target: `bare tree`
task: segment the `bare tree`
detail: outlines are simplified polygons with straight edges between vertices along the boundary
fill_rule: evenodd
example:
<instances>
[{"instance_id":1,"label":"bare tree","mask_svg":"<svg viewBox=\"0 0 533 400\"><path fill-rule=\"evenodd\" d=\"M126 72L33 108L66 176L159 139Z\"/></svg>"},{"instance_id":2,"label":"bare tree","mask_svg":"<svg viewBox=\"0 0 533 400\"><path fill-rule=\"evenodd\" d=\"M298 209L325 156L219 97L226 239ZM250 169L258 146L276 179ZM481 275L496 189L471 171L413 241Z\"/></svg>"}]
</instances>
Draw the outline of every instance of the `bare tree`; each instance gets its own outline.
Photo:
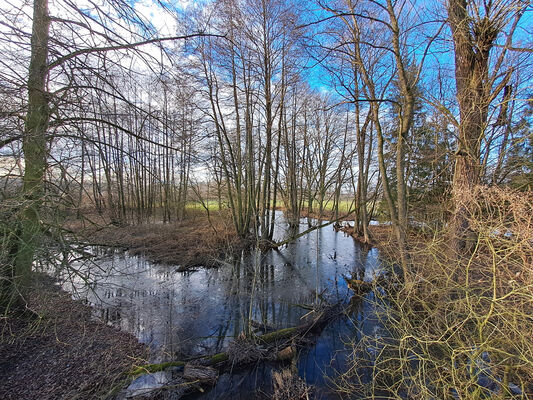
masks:
<instances>
[{"instance_id":1,"label":"bare tree","mask_svg":"<svg viewBox=\"0 0 533 400\"><path fill-rule=\"evenodd\" d=\"M93 14L84 13L70 1L54 4L54 11L58 15L50 15L48 0L36 0L33 4L33 16L26 16L32 20L31 32L12 24L3 34L9 38L8 44L16 46L21 55L30 55L29 64L16 65L14 61L9 65L21 88L27 88L27 106L19 112L24 114L25 125L22 134L22 149L24 164L23 186L16 232L10 245L11 262L12 268L4 278L11 283L10 297L14 294L19 299L30 276L34 255L41 242L43 231L43 202L45 198L45 177L49 167L48 160L54 153L56 145L66 138L74 136L72 132L82 132L75 126L83 122L85 127L92 126L101 136L90 139L99 145L98 163L102 163L107 183L108 204L114 204L116 199L112 197L111 155L109 149L118 145L112 139L117 129L125 133L150 147L161 145L147 136L127 129L102 112L105 104L100 103L98 109L91 113L87 103L87 93L100 94L127 102L119 87L113 85L107 65L111 64L115 70L121 70L121 57L136 57L144 62L153 61L154 57L143 50L146 46L158 45L189 37L185 35L162 37L150 36L154 32L133 7L125 2L112 2L99 6L95 5L97 12ZM153 186L144 174L143 184L148 193L153 193ZM26 9L23 5L13 12L17 15L25 15ZM59 166L64 181L69 171L63 166ZM94 159L91 166L96 173L97 163ZM10 79L8 71L1 79ZM145 117L151 112L142 111Z\"/></svg>"}]
</instances>

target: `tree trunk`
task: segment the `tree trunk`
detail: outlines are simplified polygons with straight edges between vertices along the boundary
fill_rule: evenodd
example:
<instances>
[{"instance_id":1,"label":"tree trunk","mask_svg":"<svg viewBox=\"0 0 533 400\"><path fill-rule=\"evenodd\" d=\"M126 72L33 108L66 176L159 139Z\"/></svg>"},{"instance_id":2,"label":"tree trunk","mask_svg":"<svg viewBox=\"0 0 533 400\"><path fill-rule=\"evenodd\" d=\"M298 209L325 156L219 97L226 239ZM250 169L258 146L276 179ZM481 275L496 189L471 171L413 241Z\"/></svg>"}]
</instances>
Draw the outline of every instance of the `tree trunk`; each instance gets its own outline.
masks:
<instances>
[{"instance_id":1,"label":"tree trunk","mask_svg":"<svg viewBox=\"0 0 533 400\"><path fill-rule=\"evenodd\" d=\"M488 115L490 93L488 69L490 50L497 35L498 31L488 18L475 22L479 34L474 38L471 33L471 19L467 12L467 0L448 0L448 22L451 27L455 50L455 63L456 93L460 114L459 133L453 182L453 194L455 209L452 221L452 231L455 250L460 254L467 250L467 243L469 228L469 223L467 217L467 205L463 199L464 195L472 192L473 188L479 183L480 165L480 147Z\"/></svg>"},{"instance_id":2,"label":"tree trunk","mask_svg":"<svg viewBox=\"0 0 533 400\"><path fill-rule=\"evenodd\" d=\"M47 74L47 66L49 31L48 0L35 0L31 42L31 59L29 68L28 89L28 110L25 123L25 129L22 148L25 162L25 167L23 179L23 189L24 203L21 214L20 230L14 262L13 279L14 288L17 294L23 295L30 276L35 250L39 243L41 234L40 217L40 210L43 199L44 191L43 184L47 157L46 134L49 122L49 111L48 98L45 86Z\"/></svg>"}]
</instances>

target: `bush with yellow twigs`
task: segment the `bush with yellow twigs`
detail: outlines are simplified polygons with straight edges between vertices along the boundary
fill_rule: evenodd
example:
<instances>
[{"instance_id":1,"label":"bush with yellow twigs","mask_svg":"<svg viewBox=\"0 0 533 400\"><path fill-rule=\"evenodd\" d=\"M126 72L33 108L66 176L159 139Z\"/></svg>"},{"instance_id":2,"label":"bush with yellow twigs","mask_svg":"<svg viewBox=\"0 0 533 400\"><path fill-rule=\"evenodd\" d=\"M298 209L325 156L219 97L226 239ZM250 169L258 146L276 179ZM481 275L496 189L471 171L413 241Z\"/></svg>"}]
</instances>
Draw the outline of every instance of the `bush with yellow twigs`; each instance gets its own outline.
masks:
<instances>
[{"instance_id":1,"label":"bush with yellow twigs","mask_svg":"<svg viewBox=\"0 0 533 400\"><path fill-rule=\"evenodd\" d=\"M378 315L388 332L387 337L366 337L353 345L351 369L339 376L336 382L339 391L371 398L450 399L512 398L521 399L533 398L533 196L531 192L515 192L505 188L491 187L480 187L462 196L468 215L469 244L467 253L455 254L451 229L446 227L430 236L410 237L410 266L412 273L404 282L390 282L383 291L376 291Z\"/></svg>"}]
</instances>

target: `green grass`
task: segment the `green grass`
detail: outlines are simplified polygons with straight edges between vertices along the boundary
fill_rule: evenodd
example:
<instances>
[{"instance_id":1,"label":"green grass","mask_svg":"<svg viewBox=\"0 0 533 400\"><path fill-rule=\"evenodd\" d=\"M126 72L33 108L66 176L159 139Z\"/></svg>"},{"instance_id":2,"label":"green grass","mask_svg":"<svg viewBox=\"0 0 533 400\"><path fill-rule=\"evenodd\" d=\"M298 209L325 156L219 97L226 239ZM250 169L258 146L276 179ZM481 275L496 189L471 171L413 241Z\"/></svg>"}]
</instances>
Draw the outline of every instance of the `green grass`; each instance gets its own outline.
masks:
<instances>
[{"instance_id":1,"label":"green grass","mask_svg":"<svg viewBox=\"0 0 533 400\"><path fill-rule=\"evenodd\" d=\"M199 201L188 201L186 204L185 208L188 210L205 210L204 205ZM215 199L213 200L204 200L204 203L210 211L216 211L220 210L218 202L219 201ZM225 208L223 203L221 208Z\"/></svg>"},{"instance_id":2,"label":"green grass","mask_svg":"<svg viewBox=\"0 0 533 400\"><path fill-rule=\"evenodd\" d=\"M340 200L339 205L339 213L347 213L353 209L354 205L353 200L349 199L344 200ZM199 201L188 201L186 205L186 210L205 210L204 205ZM209 200L204 200L205 207L206 205L210 211L220 211L218 200L216 199L211 199ZM333 209L334 202L332 200L325 202L324 207L324 211L332 211ZM277 207L285 207L283 201L279 200L275 203ZM318 209L318 202L314 200L313 205L313 209L316 210ZM222 200L222 209L227 208L227 204ZM303 205L305 209L307 205L305 201Z\"/></svg>"}]
</instances>

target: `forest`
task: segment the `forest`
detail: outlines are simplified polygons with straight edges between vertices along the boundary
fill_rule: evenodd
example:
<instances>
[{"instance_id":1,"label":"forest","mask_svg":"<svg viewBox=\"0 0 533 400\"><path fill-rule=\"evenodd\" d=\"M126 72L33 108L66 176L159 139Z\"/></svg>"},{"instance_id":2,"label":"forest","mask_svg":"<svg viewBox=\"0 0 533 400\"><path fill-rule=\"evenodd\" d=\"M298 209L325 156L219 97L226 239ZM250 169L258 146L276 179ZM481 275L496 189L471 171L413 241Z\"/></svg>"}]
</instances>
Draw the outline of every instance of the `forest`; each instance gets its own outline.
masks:
<instances>
[{"instance_id":1,"label":"forest","mask_svg":"<svg viewBox=\"0 0 533 400\"><path fill-rule=\"evenodd\" d=\"M4 0L0 6L0 397L7 399L139 398L168 399L533 399L533 6L529 0L169 0Z\"/></svg>"}]
</instances>

